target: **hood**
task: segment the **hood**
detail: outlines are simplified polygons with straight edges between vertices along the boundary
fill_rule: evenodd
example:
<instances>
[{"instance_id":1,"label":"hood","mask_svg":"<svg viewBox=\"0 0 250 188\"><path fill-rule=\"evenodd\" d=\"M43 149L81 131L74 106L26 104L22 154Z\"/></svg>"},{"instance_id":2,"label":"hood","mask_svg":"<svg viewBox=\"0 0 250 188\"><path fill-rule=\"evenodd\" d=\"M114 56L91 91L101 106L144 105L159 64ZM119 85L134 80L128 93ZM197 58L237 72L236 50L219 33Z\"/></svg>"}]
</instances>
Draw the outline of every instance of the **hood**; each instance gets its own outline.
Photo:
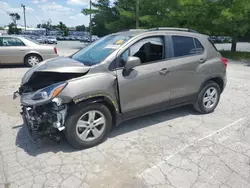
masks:
<instances>
[{"instance_id":1,"label":"hood","mask_svg":"<svg viewBox=\"0 0 250 188\"><path fill-rule=\"evenodd\" d=\"M83 64L77 61L67 57L58 57L44 61L38 65L28 70L24 76L23 76L21 84L22 85L27 83L34 73L52 73L50 74L57 73L70 74L70 73L74 74L74 73L78 74L82 74L87 73L90 69L90 67Z\"/></svg>"}]
</instances>

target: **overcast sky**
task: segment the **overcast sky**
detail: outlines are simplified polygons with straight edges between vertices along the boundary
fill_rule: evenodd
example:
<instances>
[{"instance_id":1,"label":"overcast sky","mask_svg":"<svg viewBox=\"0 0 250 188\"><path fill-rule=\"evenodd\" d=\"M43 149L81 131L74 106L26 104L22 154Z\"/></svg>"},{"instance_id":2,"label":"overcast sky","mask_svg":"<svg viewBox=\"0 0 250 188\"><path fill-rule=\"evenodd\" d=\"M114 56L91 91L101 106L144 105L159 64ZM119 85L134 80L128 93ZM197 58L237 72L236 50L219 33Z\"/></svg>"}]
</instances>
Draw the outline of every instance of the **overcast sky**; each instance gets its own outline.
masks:
<instances>
[{"instance_id":1,"label":"overcast sky","mask_svg":"<svg viewBox=\"0 0 250 188\"><path fill-rule=\"evenodd\" d=\"M51 19L52 24L58 24L60 20L68 26L84 25L88 26L89 22L89 17L84 15L80 13L83 8L89 7L89 0L0 0L0 27L8 24L12 21L7 13L17 13L21 16L21 20L18 21L18 25L24 25L23 16L23 12L21 7L21 3L26 5L26 16L27 26L34 27L38 24Z\"/></svg>"}]
</instances>

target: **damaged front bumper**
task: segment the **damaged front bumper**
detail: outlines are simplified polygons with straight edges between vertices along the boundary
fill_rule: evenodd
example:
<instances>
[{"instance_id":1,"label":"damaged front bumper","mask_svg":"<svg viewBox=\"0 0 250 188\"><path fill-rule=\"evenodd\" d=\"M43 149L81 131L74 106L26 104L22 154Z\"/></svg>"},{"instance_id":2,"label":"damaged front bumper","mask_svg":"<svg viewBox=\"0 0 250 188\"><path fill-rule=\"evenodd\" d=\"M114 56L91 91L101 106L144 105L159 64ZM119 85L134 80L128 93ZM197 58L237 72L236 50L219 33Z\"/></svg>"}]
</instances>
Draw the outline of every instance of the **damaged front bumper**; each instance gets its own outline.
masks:
<instances>
[{"instance_id":1,"label":"damaged front bumper","mask_svg":"<svg viewBox=\"0 0 250 188\"><path fill-rule=\"evenodd\" d=\"M41 139L45 137L48 137L56 141L60 141L61 135L60 137L60 132L64 130L65 129L64 124L67 112L68 106L65 104L58 106L56 102L52 102L44 105L36 106L22 106L22 110L21 114L23 118L24 124L27 128L30 136L32 140L36 140Z\"/></svg>"}]
</instances>

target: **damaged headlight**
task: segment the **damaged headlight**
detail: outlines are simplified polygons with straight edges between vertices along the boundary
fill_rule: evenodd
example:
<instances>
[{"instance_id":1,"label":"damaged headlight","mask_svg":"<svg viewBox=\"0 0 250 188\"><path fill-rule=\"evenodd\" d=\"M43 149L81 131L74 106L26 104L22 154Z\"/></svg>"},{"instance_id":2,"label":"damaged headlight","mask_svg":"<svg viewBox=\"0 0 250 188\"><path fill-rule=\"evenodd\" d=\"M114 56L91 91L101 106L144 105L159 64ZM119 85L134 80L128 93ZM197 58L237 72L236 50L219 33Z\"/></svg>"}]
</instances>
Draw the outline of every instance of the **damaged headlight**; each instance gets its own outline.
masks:
<instances>
[{"instance_id":1,"label":"damaged headlight","mask_svg":"<svg viewBox=\"0 0 250 188\"><path fill-rule=\"evenodd\" d=\"M31 98L33 100L45 100L56 97L65 87L68 84L65 82L59 82L61 83L54 84L45 88L39 90L35 92Z\"/></svg>"}]
</instances>

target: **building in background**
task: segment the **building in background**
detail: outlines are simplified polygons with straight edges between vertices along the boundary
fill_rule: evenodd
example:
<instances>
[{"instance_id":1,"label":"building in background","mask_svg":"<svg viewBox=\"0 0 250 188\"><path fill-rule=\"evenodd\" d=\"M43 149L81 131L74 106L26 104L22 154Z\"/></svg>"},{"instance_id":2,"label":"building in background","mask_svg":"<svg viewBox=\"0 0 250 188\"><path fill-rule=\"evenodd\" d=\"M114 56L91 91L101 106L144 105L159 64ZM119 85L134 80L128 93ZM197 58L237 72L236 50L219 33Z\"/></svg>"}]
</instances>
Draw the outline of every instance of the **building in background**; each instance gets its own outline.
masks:
<instances>
[{"instance_id":1,"label":"building in background","mask_svg":"<svg viewBox=\"0 0 250 188\"><path fill-rule=\"evenodd\" d=\"M42 35L46 33L46 29L44 28L36 28L26 27L26 31L25 32L25 27L21 26L17 26L17 28L21 30L21 34L25 34L36 35ZM5 27L4 29L6 32L7 34L9 27Z\"/></svg>"}]
</instances>

